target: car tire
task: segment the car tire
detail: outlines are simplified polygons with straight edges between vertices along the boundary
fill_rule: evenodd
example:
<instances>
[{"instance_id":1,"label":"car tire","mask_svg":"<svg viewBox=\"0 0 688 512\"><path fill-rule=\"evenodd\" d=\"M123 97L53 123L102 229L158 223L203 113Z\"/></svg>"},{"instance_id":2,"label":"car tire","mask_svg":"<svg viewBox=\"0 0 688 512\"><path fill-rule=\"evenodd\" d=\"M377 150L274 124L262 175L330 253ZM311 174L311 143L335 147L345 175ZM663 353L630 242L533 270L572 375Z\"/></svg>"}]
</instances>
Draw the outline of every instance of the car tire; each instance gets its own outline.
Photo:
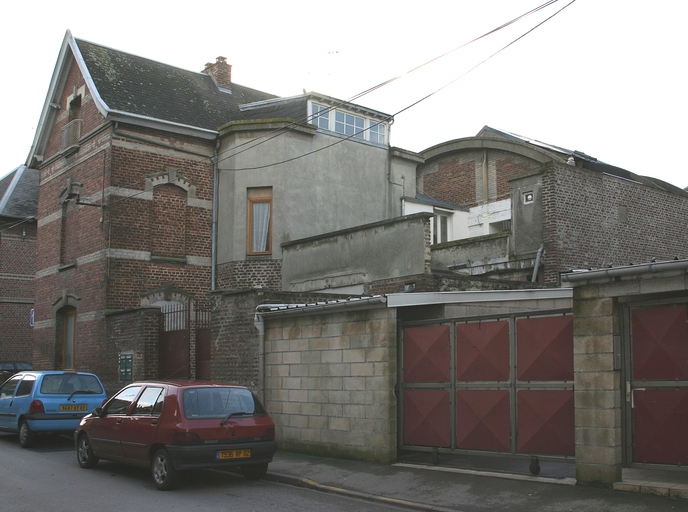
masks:
<instances>
[{"instance_id":1,"label":"car tire","mask_svg":"<svg viewBox=\"0 0 688 512\"><path fill-rule=\"evenodd\" d=\"M151 471L154 482L156 486L159 490L170 490L176 486L178 473L173 467L169 454L166 449L161 448L156 451L151 463Z\"/></svg>"},{"instance_id":2,"label":"car tire","mask_svg":"<svg viewBox=\"0 0 688 512\"><path fill-rule=\"evenodd\" d=\"M264 463L260 464L256 464L241 467L241 471L244 477L249 480L258 480L262 478L266 475L268 467L268 463Z\"/></svg>"},{"instance_id":3,"label":"car tire","mask_svg":"<svg viewBox=\"0 0 688 512\"><path fill-rule=\"evenodd\" d=\"M89 469L94 468L97 464L99 460L93 453L90 443L90 441L85 433L82 433L78 438L76 450L78 462L81 468Z\"/></svg>"},{"instance_id":4,"label":"car tire","mask_svg":"<svg viewBox=\"0 0 688 512\"><path fill-rule=\"evenodd\" d=\"M19 427L19 442L22 448L28 448L34 445L36 438L36 433L31 430L26 420L22 420Z\"/></svg>"}]
</instances>

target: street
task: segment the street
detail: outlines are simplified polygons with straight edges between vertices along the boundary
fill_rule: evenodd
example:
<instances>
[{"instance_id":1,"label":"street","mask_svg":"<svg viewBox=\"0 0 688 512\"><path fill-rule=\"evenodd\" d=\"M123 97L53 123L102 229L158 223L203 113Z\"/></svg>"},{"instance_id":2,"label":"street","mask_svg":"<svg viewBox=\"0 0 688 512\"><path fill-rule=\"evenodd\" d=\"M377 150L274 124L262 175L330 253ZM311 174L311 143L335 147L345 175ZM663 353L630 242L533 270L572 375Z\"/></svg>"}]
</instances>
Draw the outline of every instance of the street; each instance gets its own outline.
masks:
<instances>
[{"instance_id":1,"label":"street","mask_svg":"<svg viewBox=\"0 0 688 512\"><path fill-rule=\"evenodd\" d=\"M245 512L279 510L284 511L324 511L332 512L385 511L401 509L266 481L249 481L236 474L211 471L188 472L176 490L163 492L156 489L151 479L149 470L102 461L92 470L81 469L78 465L72 440L64 436L43 436L33 449L21 449L15 435L0 433L0 449L2 463L0 467L0 511L29 512L44 510L53 512L82 511L96 512L161 511L220 511Z\"/></svg>"}]
</instances>

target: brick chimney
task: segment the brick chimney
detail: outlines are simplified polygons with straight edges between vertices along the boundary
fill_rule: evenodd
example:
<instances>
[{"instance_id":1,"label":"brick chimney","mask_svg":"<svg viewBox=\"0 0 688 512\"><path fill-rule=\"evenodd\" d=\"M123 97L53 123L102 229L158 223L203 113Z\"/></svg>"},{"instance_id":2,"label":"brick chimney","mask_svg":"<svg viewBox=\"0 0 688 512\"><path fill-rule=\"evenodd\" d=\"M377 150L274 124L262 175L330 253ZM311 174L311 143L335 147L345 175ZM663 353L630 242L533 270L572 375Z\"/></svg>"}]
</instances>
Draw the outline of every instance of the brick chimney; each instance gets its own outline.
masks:
<instances>
[{"instance_id":1,"label":"brick chimney","mask_svg":"<svg viewBox=\"0 0 688 512\"><path fill-rule=\"evenodd\" d=\"M231 65L227 64L227 60L226 57L218 56L215 63L207 63L203 71L202 72L211 76L219 88L231 89Z\"/></svg>"}]
</instances>

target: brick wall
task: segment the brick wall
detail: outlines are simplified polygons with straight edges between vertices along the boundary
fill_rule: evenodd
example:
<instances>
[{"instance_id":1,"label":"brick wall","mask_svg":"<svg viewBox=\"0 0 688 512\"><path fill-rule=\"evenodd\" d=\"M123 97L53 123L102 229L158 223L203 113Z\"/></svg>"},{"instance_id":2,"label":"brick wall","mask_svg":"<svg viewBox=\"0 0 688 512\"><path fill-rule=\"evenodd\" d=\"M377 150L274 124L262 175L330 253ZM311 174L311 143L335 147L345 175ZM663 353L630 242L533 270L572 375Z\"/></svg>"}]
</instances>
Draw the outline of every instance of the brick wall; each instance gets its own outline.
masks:
<instances>
[{"instance_id":1,"label":"brick wall","mask_svg":"<svg viewBox=\"0 0 688 512\"><path fill-rule=\"evenodd\" d=\"M571 269L598 268L650 262L654 258L661 260L688 257L688 225L685 221L688 216L688 197L666 192L631 181L576 167L551 165L543 175L542 195L543 201L543 235L545 247L545 281L558 282L558 273Z\"/></svg>"},{"instance_id":2,"label":"brick wall","mask_svg":"<svg viewBox=\"0 0 688 512\"><path fill-rule=\"evenodd\" d=\"M265 335L266 386L265 405L276 424L277 440L281 449L388 462L396 460L397 414L394 386L396 379L396 310L386 308L377 308L364 311L267 319Z\"/></svg>"},{"instance_id":3,"label":"brick wall","mask_svg":"<svg viewBox=\"0 0 688 512\"><path fill-rule=\"evenodd\" d=\"M244 289L261 287L273 291L280 291L282 288L282 261L273 259L260 257L253 257L250 259L232 262L218 266L217 278L218 280L218 288Z\"/></svg>"},{"instance_id":4,"label":"brick wall","mask_svg":"<svg viewBox=\"0 0 688 512\"><path fill-rule=\"evenodd\" d=\"M150 293L171 284L186 295L200 298L206 295L210 287L211 232L213 167L210 159L214 150L214 143L124 125L114 126L105 122L96 109L88 88L83 89L81 106L82 128L78 151L66 156L60 153L60 131L69 120L69 103L75 86L79 89L86 83L74 65L68 77L56 122L52 129L41 169L37 245L36 316L34 364L42 368L60 367L61 340L60 317L53 306L67 293L77 308L76 341L76 369L95 371L110 383L118 380L117 359L110 336L116 336L104 316L112 312L139 308ZM74 197L64 204L62 192L70 181L79 185L81 203L105 204L104 208L76 203ZM138 323L138 336L145 336L146 325Z\"/></svg>"},{"instance_id":5,"label":"brick wall","mask_svg":"<svg viewBox=\"0 0 688 512\"><path fill-rule=\"evenodd\" d=\"M417 186L420 192L433 198L465 206L472 207L485 201L483 178L483 150L469 150L458 153L450 154L418 167ZM539 163L521 156L503 151L491 149L487 151L488 181L488 196L490 200L497 200L509 197L510 191L508 180L516 176L527 174L537 171L540 167Z\"/></svg>"},{"instance_id":6,"label":"brick wall","mask_svg":"<svg viewBox=\"0 0 688 512\"><path fill-rule=\"evenodd\" d=\"M160 329L161 314L159 309L154 307L148 307L114 314L107 316L107 338L111 344L112 350L108 357L112 358L112 366L116 371L120 354L133 354L132 381L158 378L159 358L158 346ZM108 372L107 379L103 381L109 396L129 382L119 380L119 373Z\"/></svg>"},{"instance_id":7,"label":"brick wall","mask_svg":"<svg viewBox=\"0 0 688 512\"><path fill-rule=\"evenodd\" d=\"M30 311L34 305L34 279L36 255L36 222L22 222L18 219L1 218L0 245L0 360L32 362L33 329L30 325Z\"/></svg>"}]
</instances>

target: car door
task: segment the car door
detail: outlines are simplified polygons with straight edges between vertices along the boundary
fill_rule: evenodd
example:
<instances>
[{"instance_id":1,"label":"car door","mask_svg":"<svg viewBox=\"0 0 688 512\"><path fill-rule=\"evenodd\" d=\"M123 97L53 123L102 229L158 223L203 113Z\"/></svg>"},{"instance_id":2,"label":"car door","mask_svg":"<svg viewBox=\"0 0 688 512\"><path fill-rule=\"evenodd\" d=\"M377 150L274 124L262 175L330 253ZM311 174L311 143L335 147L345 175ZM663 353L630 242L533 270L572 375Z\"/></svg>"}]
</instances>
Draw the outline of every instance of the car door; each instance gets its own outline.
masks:
<instances>
[{"instance_id":1,"label":"car door","mask_svg":"<svg viewBox=\"0 0 688 512\"><path fill-rule=\"evenodd\" d=\"M143 386L130 386L123 389L110 400L107 403L103 408L101 415L93 418L89 432L92 448L96 455L103 458L123 458L121 446L121 435L122 425L132 404L141 390Z\"/></svg>"},{"instance_id":2,"label":"car door","mask_svg":"<svg viewBox=\"0 0 688 512\"><path fill-rule=\"evenodd\" d=\"M0 428L6 429L9 428L11 423L16 423L16 418L13 418L14 411L13 413L12 407L14 400L14 394L23 376L14 376L0 386ZM14 419L14 422L10 421Z\"/></svg>"},{"instance_id":3,"label":"car door","mask_svg":"<svg viewBox=\"0 0 688 512\"><path fill-rule=\"evenodd\" d=\"M21 381L15 391L14 399L12 401L9 410L9 429L19 429L18 419L25 413L28 412L33 398L33 392L36 381L36 375L24 375Z\"/></svg>"},{"instance_id":4,"label":"car door","mask_svg":"<svg viewBox=\"0 0 688 512\"><path fill-rule=\"evenodd\" d=\"M123 456L128 459L140 461L149 461L148 448L154 440L165 397L165 390L163 386L155 385L146 387L139 397L131 410L129 415L125 417L121 427L121 444Z\"/></svg>"}]
</instances>

